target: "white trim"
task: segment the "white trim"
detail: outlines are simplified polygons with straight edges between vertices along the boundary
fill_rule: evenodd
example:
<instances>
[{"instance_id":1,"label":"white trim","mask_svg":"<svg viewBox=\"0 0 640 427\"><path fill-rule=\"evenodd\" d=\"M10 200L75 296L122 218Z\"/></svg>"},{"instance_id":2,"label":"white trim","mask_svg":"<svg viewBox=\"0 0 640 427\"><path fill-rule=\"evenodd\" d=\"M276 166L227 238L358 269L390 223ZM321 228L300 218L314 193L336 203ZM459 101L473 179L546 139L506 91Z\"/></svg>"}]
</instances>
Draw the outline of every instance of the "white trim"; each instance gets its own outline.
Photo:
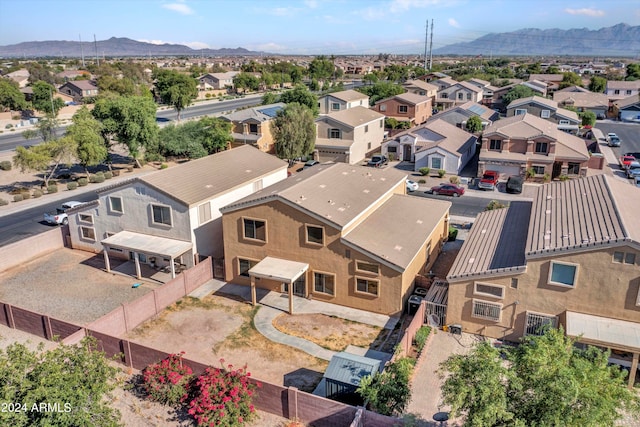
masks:
<instances>
[{"instance_id":1,"label":"white trim","mask_svg":"<svg viewBox=\"0 0 640 427\"><path fill-rule=\"evenodd\" d=\"M305 223L305 243L310 245L319 246L324 246L325 244L325 231L324 226L312 224L309 224ZM309 240L309 227L311 227L319 229L322 231L322 239L321 237L322 242L321 243L310 241Z\"/></svg>"},{"instance_id":2,"label":"white trim","mask_svg":"<svg viewBox=\"0 0 640 427\"><path fill-rule=\"evenodd\" d=\"M94 241L95 243L96 239L95 228L93 227L81 226L80 229L80 237L85 240ZM85 231L86 231L90 232L93 236L93 237L85 235Z\"/></svg>"},{"instance_id":3,"label":"white trim","mask_svg":"<svg viewBox=\"0 0 640 427\"><path fill-rule=\"evenodd\" d=\"M474 282L474 295L478 295L480 296L500 299L504 299L505 291L505 286L493 284L485 282ZM500 296L495 295L490 293L486 293L478 290L478 285L485 286L497 289L499 289L501 293Z\"/></svg>"},{"instance_id":4,"label":"white trim","mask_svg":"<svg viewBox=\"0 0 640 427\"><path fill-rule=\"evenodd\" d=\"M120 196L107 196L109 201L109 209L110 213L123 214L124 214L124 209L123 198ZM120 200L120 204L121 210L119 211L114 209L113 206L113 201L114 199L118 199Z\"/></svg>"},{"instance_id":5,"label":"white trim","mask_svg":"<svg viewBox=\"0 0 640 427\"><path fill-rule=\"evenodd\" d=\"M150 203L151 215L151 222L156 225L168 227L173 227L172 208L170 205L161 204L157 203ZM155 219L154 211L154 207L165 208L167 208L169 212L168 213L169 224L167 224L163 222L157 222ZM164 214L163 217L164 219Z\"/></svg>"},{"instance_id":6,"label":"white trim","mask_svg":"<svg viewBox=\"0 0 640 427\"><path fill-rule=\"evenodd\" d=\"M500 322L502 313L503 304L489 301L480 300L473 298L472 303L471 317L496 322ZM498 315L497 319L488 315L479 314L475 314L476 304L483 304L488 307L492 307L498 310Z\"/></svg>"},{"instance_id":7,"label":"white trim","mask_svg":"<svg viewBox=\"0 0 640 427\"><path fill-rule=\"evenodd\" d=\"M354 276L355 280L355 288L354 290L356 294L358 294L379 297L380 295L380 281L381 280L364 277ZM376 283L377 285L377 291L375 294L367 291L359 291L358 288L358 280L363 280L367 282L368 283ZM369 287L367 283L367 285L367 290Z\"/></svg>"},{"instance_id":8,"label":"white trim","mask_svg":"<svg viewBox=\"0 0 640 427\"><path fill-rule=\"evenodd\" d=\"M368 262L367 261L355 260L355 271L359 273L361 273L379 276L380 274L380 266L381 265ZM373 266L377 267L377 272L370 271L365 269L365 270L358 268L359 263Z\"/></svg>"},{"instance_id":9,"label":"white trim","mask_svg":"<svg viewBox=\"0 0 640 427\"><path fill-rule=\"evenodd\" d=\"M557 261L551 260L549 263L549 268L548 279L547 283L550 285L556 286L573 289L575 288L578 280L579 264L566 262ZM553 267L555 264L568 266L575 267L572 285L558 282L553 282L551 279L553 272Z\"/></svg>"},{"instance_id":10,"label":"white trim","mask_svg":"<svg viewBox=\"0 0 640 427\"><path fill-rule=\"evenodd\" d=\"M90 224L94 224L93 214L83 213L78 213L78 219L81 223L82 222ZM88 219L83 219L83 215L84 217L88 217Z\"/></svg>"}]
</instances>

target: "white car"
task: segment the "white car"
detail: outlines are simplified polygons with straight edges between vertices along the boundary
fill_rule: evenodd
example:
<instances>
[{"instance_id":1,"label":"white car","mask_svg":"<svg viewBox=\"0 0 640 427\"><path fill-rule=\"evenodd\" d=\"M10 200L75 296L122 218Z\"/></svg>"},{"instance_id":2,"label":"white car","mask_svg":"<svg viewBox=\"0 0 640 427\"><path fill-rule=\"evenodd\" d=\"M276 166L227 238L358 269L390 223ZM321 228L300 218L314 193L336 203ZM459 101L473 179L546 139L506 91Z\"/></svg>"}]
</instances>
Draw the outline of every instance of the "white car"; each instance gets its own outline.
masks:
<instances>
[{"instance_id":1,"label":"white car","mask_svg":"<svg viewBox=\"0 0 640 427\"><path fill-rule=\"evenodd\" d=\"M82 204L85 202L73 201L67 201L62 204L61 207L57 208L55 213L44 213L44 221L48 223L48 224L67 225L69 221L66 211Z\"/></svg>"},{"instance_id":2,"label":"white car","mask_svg":"<svg viewBox=\"0 0 640 427\"><path fill-rule=\"evenodd\" d=\"M419 188L419 184L414 181L406 179L406 190L409 192L417 191Z\"/></svg>"}]
</instances>

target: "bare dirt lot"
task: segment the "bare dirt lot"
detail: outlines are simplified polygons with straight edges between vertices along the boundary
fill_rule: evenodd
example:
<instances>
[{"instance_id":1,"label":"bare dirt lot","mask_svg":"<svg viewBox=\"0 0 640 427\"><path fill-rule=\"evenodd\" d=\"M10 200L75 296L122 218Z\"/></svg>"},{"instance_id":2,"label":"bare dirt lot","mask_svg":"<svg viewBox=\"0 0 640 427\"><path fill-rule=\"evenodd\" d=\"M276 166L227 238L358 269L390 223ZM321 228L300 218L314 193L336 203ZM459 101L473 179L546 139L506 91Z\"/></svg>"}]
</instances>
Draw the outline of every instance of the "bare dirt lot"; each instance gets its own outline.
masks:
<instances>
[{"instance_id":1,"label":"bare dirt lot","mask_svg":"<svg viewBox=\"0 0 640 427\"><path fill-rule=\"evenodd\" d=\"M98 319L121 304L135 299L152 290L156 285L145 282L140 287L133 289L132 284L138 281L131 277L105 272L99 268L103 263L101 255L64 248L40 258L31 261L22 266L13 268L0 274L0 301L76 324L83 325Z\"/></svg>"}]
</instances>

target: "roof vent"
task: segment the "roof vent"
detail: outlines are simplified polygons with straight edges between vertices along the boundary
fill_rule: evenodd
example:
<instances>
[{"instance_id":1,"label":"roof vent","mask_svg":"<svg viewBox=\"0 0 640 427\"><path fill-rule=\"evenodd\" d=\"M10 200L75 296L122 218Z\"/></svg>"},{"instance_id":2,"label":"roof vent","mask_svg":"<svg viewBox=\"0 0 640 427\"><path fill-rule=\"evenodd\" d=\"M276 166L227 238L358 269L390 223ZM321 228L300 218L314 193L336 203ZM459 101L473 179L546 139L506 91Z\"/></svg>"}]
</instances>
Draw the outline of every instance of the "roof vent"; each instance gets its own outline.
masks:
<instances>
[{"instance_id":1,"label":"roof vent","mask_svg":"<svg viewBox=\"0 0 640 427\"><path fill-rule=\"evenodd\" d=\"M402 246L398 245L397 245L393 248L397 251L401 251L402 250Z\"/></svg>"},{"instance_id":2,"label":"roof vent","mask_svg":"<svg viewBox=\"0 0 640 427\"><path fill-rule=\"evenodd\" d=\"M322 184L318 186L323 189L327 187L326 186L325 184Z\"/></svg>"},{"instance_id":3,"label":"roof vent","mask_svg":"<svg viewBox=\"0 0 640 427\"><path fill-rule=\"evenodd\" d=\"M345 207L340 207L339 206L338 211L343 212L346 210Z\"/></svg>"},{"instance_id":4,"label":"roof vent","mask_svg":"<svg viewBox=\"0 0 640 427\"><path fill-rule=\"evenodd\" d=\"M423 224L423 221L419 219L415 222L418 224Z\"/></svg>"},{"instance_id":5,"label":"roof vent","mask_svg":"<svg viewBox=\"0 0 640 427\"><path fill-rule=\"evenodd\" d=\"M247 173L251 173L253 171L249 169L248 169L244 171Z\"/></svg>"},{"instance_id":6,"label":"roof vent","mask_svg":"<svg viewBox=\"0 0 640 427\"><path fill-rule=\"evenodd\" d=\"M468 262L470 264L474 262L475 260L475 258L473 257L469 259Z\"/></svg>"},{"instance_id":7,"label":"roof vent","mask_svg":"<svg viewBox=\"0 0 640 427\"><path fill-rule=\"evenodd\" d=\"M367 189L364 189L363 192L367 194L371 191Z\"/></svg>"}]
</instances>

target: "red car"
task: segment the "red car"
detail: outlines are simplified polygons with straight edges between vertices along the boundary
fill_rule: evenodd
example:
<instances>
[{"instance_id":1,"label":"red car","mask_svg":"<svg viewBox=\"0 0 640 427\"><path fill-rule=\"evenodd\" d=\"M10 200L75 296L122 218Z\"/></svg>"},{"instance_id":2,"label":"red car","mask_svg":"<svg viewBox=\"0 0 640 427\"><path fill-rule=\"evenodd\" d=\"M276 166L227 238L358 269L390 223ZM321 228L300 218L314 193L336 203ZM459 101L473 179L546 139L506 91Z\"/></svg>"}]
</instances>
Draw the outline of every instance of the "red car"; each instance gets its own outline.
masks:
<instances>
[{"instance_id":1,"label":"red car","mask_svg":"<svg viewBox=\"0 0 640 427\"><path fill-rule=\"evenodd\" d=\"M450 195L454 197L458 197L464 194L464 188L454 184L441 183L440 185L432 187L429 191L431 194L438 195Z\"/></svg>"},{"instance_id":2,"label":"red car","mask_svg":"<svg viewBox=\"0 0 640 427\"><path fill-rule=\"evenodd\" d=\"M625 154L626 155L622 155L619 159L619 163L622 169L624 169L631 163L637 160L636 159L635 157L631 155Z\"/></svg>"}]
</instances>

